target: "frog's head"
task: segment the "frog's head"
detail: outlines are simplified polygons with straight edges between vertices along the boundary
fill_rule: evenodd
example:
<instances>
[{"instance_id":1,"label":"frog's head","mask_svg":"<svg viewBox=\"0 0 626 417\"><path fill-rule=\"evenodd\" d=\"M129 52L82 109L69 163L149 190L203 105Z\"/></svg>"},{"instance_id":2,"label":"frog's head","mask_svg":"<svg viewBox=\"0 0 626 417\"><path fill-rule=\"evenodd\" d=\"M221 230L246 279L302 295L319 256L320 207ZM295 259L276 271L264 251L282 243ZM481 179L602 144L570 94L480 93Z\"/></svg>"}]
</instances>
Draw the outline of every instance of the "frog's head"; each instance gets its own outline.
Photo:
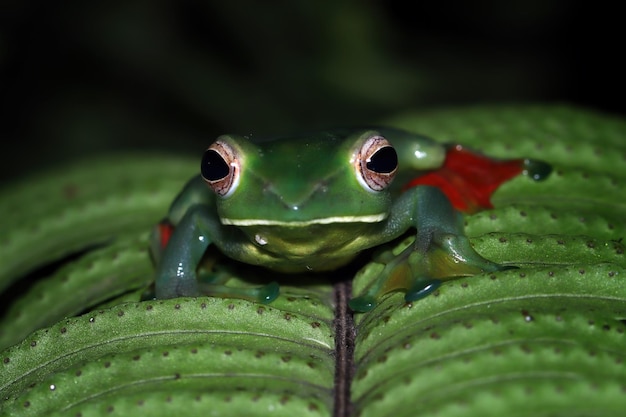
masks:
<instances>
[{"instance_id":1,"label":"frog's head","mask_svg":"<svg viewBox=\"0 0 626 417\"><path fill-rule=\"evenodd\" d=\"M379 223L387 217L391 204L391 198L388 189L396 173L398 163L397 154L390 142L377 131L371 130L357 132L344 130L264 141L254 143L245 137L230 135L222 135L207 149L202 160L201 173L208 186L217 194L217 210L223 223L240 226L281 226L293 228L324 224L351 223Z\"/></svg>"}]
</instances>

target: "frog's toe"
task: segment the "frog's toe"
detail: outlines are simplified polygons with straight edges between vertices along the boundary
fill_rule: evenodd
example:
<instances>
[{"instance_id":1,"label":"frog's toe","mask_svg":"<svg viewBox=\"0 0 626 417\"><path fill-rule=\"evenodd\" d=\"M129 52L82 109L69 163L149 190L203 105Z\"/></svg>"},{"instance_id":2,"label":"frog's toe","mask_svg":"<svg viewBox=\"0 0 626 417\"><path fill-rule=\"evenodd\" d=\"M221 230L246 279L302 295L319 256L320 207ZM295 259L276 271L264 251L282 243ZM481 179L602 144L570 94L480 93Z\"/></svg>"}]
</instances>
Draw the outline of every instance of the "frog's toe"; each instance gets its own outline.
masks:
<instances>
[{"instance_id":1,"label":"frog's toe","mask_svg":"<svg viewBox=\"0 0 626 417\"><path fill-rule=\"evenodd\" d=\"M523 173L535 181L541 181L545 179L549 176L552 171L552 166L545 162L539 160L531 159L525 159L523 162Z\"/></svg>"},{"instance_id":2,"label":"frog's toe","mask_svg":"<svg viewBox=\"0 0 626 417\"><path fill-rule=\"evenodd\" d=\"M426 273L425 276L442 279L448 279L466 276L470 276L488 272L493 272L510 268L484 258L473 249L468 239L463 236L450 234L442 237L441 241L438 243L433 242L424 252L413 256L419 258L417 262ZM420 268L416 265L415 269Z\"/></svg>"},{"instance_id":3,"label":"frog's toe","mask_svg":"<svg viewBox=\"0 0 626 417\"><path fill-rule=\"evenodd\" d=\"M256 291L256 295L257 301L263 304L269 304L278 297L280 290L279 284L274 281L262 287L254 289Z\"/></svg>"},{"instance_id":4,"label":"frog's toe","mask_svg":"<svg viewBox=\"0 0 626 417\"><path fill-rule=\"evenodd\" d=\"M520 267L512 265L507 265L495 264L498 265L498 269L496 270L501 271L512 270L519 269Z\"/></svg>"},{"instance_id":5,"label":"frog's toe","mask_svg":"<svg viewBox=\"0 0 626 417\"><path fill-rule=\"evenodd\" d=\"M422 278L414 280L416 281L405 291L405 301L408 302L416 301L425 297L432 293L441 285L442 281L438 279L427 279ZM379 289L377 295L367 294L354 298L349 301L349 307L355 312L364 313L372 310L377 306L379 298L389 292L394 291L388 288L384 289ZM396 290L402 290L402 288L397 288Z\"/></svg>"},{"instance_id":6,"label":"frog's toe","mask_svg":"<svg viewBox=\"0 0 626 417\"><path fill-rule=\"evenodd\" d=\"M427 296L436 290L441 285L442 281L438 279L417 279L413 286L407 290L404 297L406 302L416 301L423 298Z\"/></svg>"},{"instance_id":7,"label":"frog's toe","mask_svg":"<svg viewBox=\"0 0 626 417\"><path fill-rule=\"evenodd\" d=\"M372 310L378 304L376 298L372 296L366 295L356 297L350 300L348 304L352 311L362 313L367 312Z\"/></svg>"}]
</instances>

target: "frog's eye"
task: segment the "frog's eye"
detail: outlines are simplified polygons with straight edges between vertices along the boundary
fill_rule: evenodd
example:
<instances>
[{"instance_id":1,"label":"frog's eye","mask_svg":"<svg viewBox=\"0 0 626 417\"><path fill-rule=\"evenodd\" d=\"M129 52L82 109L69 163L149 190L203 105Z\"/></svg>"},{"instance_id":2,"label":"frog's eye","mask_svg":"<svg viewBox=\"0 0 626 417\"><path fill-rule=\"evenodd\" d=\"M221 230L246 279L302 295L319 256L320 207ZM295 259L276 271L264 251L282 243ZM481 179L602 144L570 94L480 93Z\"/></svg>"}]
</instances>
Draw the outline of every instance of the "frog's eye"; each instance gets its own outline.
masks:
<instances>
[{"instance_id":1,"label":"frog's eye","mask_svg":"<svg viewBox=\"0 0 626 417\"><path fill-rule=\"evenodd\" d=\"M356 162L355 160L357 178L361 184L366 190L375 191L380 191L386 188L392 181L397 171L398 163L397 153L389 141L382 136L376 135L368 138L363 144L358 152Z\"/></svg>"},{"instance_id":2,"label":"frog's eye","mask_svg":"<svg viewBox=\"0 0 626 417\"><path fill-rule=\"evenodd\" d=\"M202 177L209 187L217 194L222 197L228 197L236 189L239 182L240 172L240 163L235 149L227 143L218 140L211 145L204 153L201 164L201 173Z\"/></svg>"}]
</instances>

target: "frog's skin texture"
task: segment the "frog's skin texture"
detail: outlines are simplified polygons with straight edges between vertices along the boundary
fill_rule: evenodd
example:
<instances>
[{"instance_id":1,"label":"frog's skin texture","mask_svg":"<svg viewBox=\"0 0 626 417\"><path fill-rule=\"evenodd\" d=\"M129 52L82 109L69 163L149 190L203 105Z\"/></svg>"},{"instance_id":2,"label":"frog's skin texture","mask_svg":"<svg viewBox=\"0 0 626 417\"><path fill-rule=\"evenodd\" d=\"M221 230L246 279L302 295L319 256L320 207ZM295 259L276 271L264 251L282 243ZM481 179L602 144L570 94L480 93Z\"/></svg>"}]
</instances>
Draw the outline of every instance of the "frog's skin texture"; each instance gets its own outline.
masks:
<instances>
[{"instance_id":1,"label":"frog's skin texture","mask_svg":"<svg viewBox=\"0 0 626 417\"><path fill-rule=\"evenodd\" d=\"M423 136L398 130L378 129L328 131L287 138L253 141L241 136L222 135L206 150L201 166L201 174L191 179L170 207L167 223L173 225L173 231L164 224L154 232L152 251L157 264L155 291L157 299L201 295L230 296L270 303L278 294L278 285L274 283L253 290L226 287L224 275L203 272L199 281L198 267L208 249L215 248L232 259L283 273L330 271L347 264L364 250L392 242L412 229L416 241L387 263L375 285L351 303L353 310L365 311L371 309L383 294L403 289L406 301L413 301L432 291L442 279L471 275L506 268L485 259L473 250L463 232L462 217L439 188L421 184L403 191L401 187L414 178L442 167L446 158L447 148Z\"/></svg>"}]
</instances>

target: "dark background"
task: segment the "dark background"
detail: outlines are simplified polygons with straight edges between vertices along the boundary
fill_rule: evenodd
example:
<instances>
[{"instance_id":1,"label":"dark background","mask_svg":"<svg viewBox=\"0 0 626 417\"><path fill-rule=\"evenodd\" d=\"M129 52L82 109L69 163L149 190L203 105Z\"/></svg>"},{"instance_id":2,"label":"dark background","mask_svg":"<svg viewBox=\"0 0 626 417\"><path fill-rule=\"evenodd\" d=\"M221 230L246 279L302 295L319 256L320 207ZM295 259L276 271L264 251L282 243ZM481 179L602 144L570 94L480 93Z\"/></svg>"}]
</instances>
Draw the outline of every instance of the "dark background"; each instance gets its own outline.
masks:
<instances>
[{"instance_id":1,"label":"dark background","mask_svg":"<svg viewBox=\"0 0 626 417\"><path fill-rule=\"evenodd\" d=\"M112 150L165 151L199 155L212 138L221 133L281 133L337 125L368 124L405 110L485 103L566 102L624 116L624 26L617 2L614 9L603 4L553 0L446 2L369 1L349 0L316 1L286 0L266 1L130 0L115 2L17 0L0 2L0 132L3 142L0 164L1 181L51 165Z\"/></svg>"}]
</instances>

